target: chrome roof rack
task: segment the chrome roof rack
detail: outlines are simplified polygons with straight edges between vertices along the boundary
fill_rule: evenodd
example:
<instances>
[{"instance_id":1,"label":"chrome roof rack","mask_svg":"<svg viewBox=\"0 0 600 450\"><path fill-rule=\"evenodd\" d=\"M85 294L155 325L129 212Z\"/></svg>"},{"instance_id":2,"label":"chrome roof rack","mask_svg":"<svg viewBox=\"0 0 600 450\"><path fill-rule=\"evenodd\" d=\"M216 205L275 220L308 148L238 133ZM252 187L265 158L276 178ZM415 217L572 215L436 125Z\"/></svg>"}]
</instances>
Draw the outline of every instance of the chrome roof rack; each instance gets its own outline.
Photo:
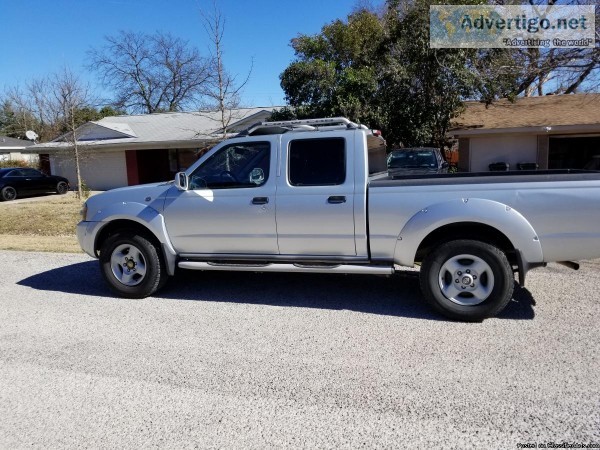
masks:
<instances>
[{"instance_id":1,"label":"chrome roof rack","mask_svg":"<svg viewBox=\"0 0 600 450\"><path fill-rule=\"evenodd\" d=\"M260 122L252 125L244 131L240 132L237 136L245 136L275 134L281 134L290 131L311 131L343 129L369 129L364 125L355 123L344 117L336 117L332 118L304 119L299 120Z\"/></svg>"}]
</instances>

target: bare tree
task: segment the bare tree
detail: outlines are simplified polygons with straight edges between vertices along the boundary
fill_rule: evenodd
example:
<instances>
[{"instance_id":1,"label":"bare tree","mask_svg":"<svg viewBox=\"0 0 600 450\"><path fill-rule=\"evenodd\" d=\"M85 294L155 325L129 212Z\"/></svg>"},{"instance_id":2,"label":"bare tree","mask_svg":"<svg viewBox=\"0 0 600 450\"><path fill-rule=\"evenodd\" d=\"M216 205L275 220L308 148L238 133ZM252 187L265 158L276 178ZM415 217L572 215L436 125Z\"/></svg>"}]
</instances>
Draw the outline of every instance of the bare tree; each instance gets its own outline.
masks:
<instances>
[{"instance_id":1,"label":"bare tree","mask_svg":"<svg viewBox=\"0 0 600 450\"><path fill-rule=\"evenodd\" d=\"M227 138L228 128L234 119L238 119L235 115L235 111L240 107L241 101L241 92L249 80L251 75L253 62L251 60L251 66L246 77L243 82L237 83L237 77L230 74L225 68L223 58L223 39L225 28L225 19L215 3L213 3L213 11L210 13L201 12L204 27L209 38L212 47L210 51L212 59L212 76L206 90L204 91L204 95L208 98L209 104L207 105L209 109L218 111L219 120L218 118L219 125L223 133L223 137Z\"/></svg>"},{"instance_id":2,"label":"bare tree","mask_svg":"<svg viewBox=\"0 0 600 450\"><path fill-rule=\"evenodd\" d=\"M39 78L28 81L23 85L17 85L7 88L5 92L5 101L8 107L12 109L14 113L16 133L23 136L27 130L35 130L40 137L40 141L46 141L55 138L59 133L59 126L57 122L56 112L50 103L51 98L47 95L50 90L50 80L47 78Z\"/></svg>"},{"instance_id":3,"label":"bare tree","mask_svg":"<svg viewBox=\"0 0 600 450\"><path fill-rule=\"evenodd\" d=\"M512 57L512 65L504 68L511 72L517 74L514 89L512 94L516 96L522 95L526 96L550 94L568 94L583 90L596 91L600 86L600 26L600 9L596 8L595 32L596 46L589 48L552 48L548 49L530 48L511 49L506 52ZM559 3L562 5L595 5L598 0L566 0ZM551 0L528 0L528 5L550 7L558 2ZM489 3L496 4L512 4L512 0L496 0Z\"/></svg>"},{"instance_id":4,"label":"bare tree","mask_svg":"<svg viewBox=\"0 0 600 450\"><path fill-rule=\"evenodd\" d=\"M83 156L78 141L76 115L77 111L89 106L92 100L90 88L88 84L84 83L71 71L66 67L62 72L55 74L50 80L50 84L51 88L50 93L51 97L50 104L52 105L58 120L62 124L62 128L68 130L63 139L70 144L67 155L74 163L77 182L77 194L79 199L84 199L84 183L81 174L81 168Z\"/></svg>"},{"instance_id":5,"label":"bare tree","mask_svg":"<svg viewBox=\"0 0 600 450\"><path fill-rule=\"evenodd\" d=\"M83 156L77 138L77 128L81 124L78 116L79 112L87 108L93 108L94 100L89 84L85 83L66 66L61 71L43 78L38 78L25 83L24 87L15 86L7 90L6 99L13 109L20 127L35 130L43 141L51 140L61 135L60 140L69 144L62 153L67 161L73 162L75 168L79 198L83 197L83 181L81 175L81 167Z\"/></svg>"},{"instance_id":6,"label":"bare tree","mask_svg":"<svg viewBox=\"0 0 600 450\"><path fill-rule=\"evenodd\" d=\"M168 33L157 32L152 35L121 30L117 36L105 36L105 45L99 49L93 49L88 52L89 62L88 68L98 73L104 86L115 92L115 105L131 112L142 112L149 113L180 110L196 105L207 85L210 75L210 60L201 56L197 49L190 46L187 42Z\"/></svg>"}]
</instances>

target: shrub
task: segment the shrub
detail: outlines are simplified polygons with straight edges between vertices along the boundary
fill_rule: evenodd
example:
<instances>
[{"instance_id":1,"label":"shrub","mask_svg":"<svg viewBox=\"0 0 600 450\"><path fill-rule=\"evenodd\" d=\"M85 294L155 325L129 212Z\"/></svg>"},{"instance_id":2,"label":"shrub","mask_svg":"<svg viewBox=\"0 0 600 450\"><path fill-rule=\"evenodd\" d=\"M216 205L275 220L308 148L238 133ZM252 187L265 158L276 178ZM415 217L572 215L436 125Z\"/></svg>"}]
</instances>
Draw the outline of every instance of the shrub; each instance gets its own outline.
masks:
<instances>
[{"instance_id":1,"label":"shrub","mask_svg":"<svg viewBox=\"0 0 600 450\"><path fill-rule=\"evenodd\" d=\"M84 199L85 199L89 198L91 191L91 190L87 184L83 179L81 183L81 188Z\"/></svg>"},{"instance_id":2,"label":"shrub","mask_svg":"<svg viewBox=\"0 0 600 450\"><path fill-rule=\"evenodd\" d=\"M89 198L90 194L91 194L91 190L84 180L82 178L81 183L81 195L83 198L80 197L79 189L75 190L76 197L81 200Z\"/></svg>"},{"instance_id":3,"label":"shrub","mask_svg":"<svg viewBox=\"0 0 600 450\"><path fill-rule=\"evenodd\" d=\"M38 169L38 163L29 162L24 160L13 160L9 159L7 160L0 160L0 168L23 167Z\"/></svg>"}]
</instances>

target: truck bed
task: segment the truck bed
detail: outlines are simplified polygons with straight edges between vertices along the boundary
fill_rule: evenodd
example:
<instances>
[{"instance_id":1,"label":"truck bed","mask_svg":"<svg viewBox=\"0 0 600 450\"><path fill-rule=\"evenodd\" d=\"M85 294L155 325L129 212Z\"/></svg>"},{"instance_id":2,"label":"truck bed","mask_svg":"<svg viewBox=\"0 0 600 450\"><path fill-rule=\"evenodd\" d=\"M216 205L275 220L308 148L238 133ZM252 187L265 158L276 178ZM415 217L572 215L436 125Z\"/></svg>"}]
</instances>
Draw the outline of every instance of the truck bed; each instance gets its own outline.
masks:
<instances>
[{"instance_id":1,"label":"truck bed","mask_svg":"<svg viewBox=\"0 0 600 450\"><path fill-rule=\"evenodd\" d=\"M376 174L369 178L369 186L374 187L397 186L455 185L502 183L556 182L561 181L589 181L600 180L600 171L594 171L570 169L561 169L557 170L516 171L494 172L480 172L437 174L403 175L389 175L385 172Z\"/></svg>"},{"instance_id":2,"label":"truck bed","mask_svg":"<svg viewBox=\"0 0 600 450\"><path fill-rule=\"evenodd\" d=\"M391 248L396 248L396 257L400 249L409 245L407 241L419 240L423 237L419 228L429 227L436 228L444 226L446 218L460 224L481 223L496 227L507 217L501 212L510 210L519 216L518 220L531 226L533 232L516 229L513 224L517 218L508 219L504 227L512 234L511 239L519 239L522 246L528 246L532 239L540 241L543 260L530 260L534 263L595 258L600 257L600 172L573 170L535 171L442 174L395 177L380 173L369 178L368 190L368 209L371 256L375 259L389 258ZM411 228L411 220L415 228L411 235L405 231ZM417 219L421 225L414 225ZM401 243L395 243L400 236Z\"/></svg>"}]
</instances>

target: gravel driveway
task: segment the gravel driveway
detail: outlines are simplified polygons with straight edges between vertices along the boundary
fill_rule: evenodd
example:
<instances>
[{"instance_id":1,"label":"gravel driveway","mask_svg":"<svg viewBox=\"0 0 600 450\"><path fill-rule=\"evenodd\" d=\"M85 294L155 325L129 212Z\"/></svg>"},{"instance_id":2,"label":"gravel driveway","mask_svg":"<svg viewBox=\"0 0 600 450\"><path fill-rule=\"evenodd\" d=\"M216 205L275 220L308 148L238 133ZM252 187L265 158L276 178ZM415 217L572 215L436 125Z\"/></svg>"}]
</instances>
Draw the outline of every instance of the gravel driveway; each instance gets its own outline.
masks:
<instances>
[{"instance_id":1,"label":"gravel driveway","mask_svg":"<svg viewBox=\"0 0 600 450\"><path fill-rule=\"evenodd\" d=\"M141 448L152 447L249 448L286 447L338 448L467 447L515 449L523 443L600 443L600 326L600 265L586 262L578 273L558 265L530 272L527 289L519 289L503 316L476 324L448 322L433 314L420 301L416 271L408 271L393 277L231 273L182 273L154 298L127 301L109 296L95 262L85 255L49 254L0 251L0 448Z\"/></svg>"}]
</instances>

